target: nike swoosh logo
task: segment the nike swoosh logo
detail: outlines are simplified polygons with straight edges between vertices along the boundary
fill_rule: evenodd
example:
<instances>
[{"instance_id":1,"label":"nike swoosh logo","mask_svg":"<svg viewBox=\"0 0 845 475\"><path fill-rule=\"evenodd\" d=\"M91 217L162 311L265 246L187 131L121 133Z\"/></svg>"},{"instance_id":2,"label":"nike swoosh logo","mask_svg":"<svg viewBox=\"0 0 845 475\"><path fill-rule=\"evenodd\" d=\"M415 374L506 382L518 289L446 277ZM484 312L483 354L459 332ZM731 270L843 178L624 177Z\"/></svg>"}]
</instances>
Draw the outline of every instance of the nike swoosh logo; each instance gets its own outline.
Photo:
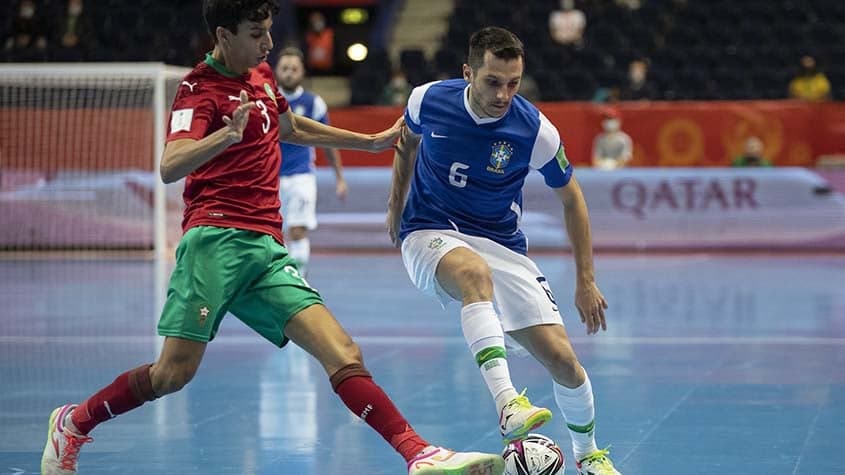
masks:
<instances>
[{"instance_id":1,"label":"nike swoosh logo","mask_svg":"<svg viewBox=\"0 0 845 475\"><path fill-rule=\"evenodd\" d=\"M240 101L240 98L235 96L229 95L228 98L231 101Z\"/></svg>"},{"instance_id":2,"label":"nike swoosh logo","mask_svg":"<svg viewBox=\"0 0 845 475\"><path fill-rule=\"evenodd\" d=\"M506 430L508 420L512 417L513 414L510 414L506 416L505 419L501 425L501 430L504 431Z\"/></svg>"},{"instance_id":3,"label":"nike swoosh logo","mask_svg":"<svg viewBox=\"0 0 845 475\"><path fill-rule=\"evenodd\" d=\"M448 138L448 136L446 135L442 135L436 134L436 133L432 131L430 135L431 135L432 138Z\"/></svg>"}]
</instances>

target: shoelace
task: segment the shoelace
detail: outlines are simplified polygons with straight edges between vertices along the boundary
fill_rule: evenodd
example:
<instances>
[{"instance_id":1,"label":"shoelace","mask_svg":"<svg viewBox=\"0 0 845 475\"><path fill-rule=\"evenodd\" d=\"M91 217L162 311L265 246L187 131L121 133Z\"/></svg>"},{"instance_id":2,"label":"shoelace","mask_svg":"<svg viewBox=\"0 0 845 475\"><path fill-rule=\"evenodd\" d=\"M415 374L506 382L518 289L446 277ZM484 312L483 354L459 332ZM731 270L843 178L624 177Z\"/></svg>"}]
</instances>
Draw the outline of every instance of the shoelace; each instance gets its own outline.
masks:
<instances>
[{"instance_id":1,"label":"shoelace","mask_svg":"<svg viewBox=\"0 0 845 475\"><path fill-rule=\"evenodd\" d=\"M579 463L591 462L597 462L603 464L608 464L613 465L607 457L609 453L610 446L606 447L608 448L598 450L580 460Z\"/></svg>"},{"instance_id":2,"label":"shoelace","mask_svg":"<svg viewBox=\"0 0 845 475\"><path fill-rule=\"evenodd\" d=\"M515 406L519 406L525 408L532 407L528 399L525 395L527 388L525 388L515 399L508 404L508 407Z\"/></svg>"},{"instance_id":3,"label":"shoelace","mask_svg":"<svg viewBox=\"0 0 845 475\"><path fill-rule=\"evenodd\" d=\"M66 442L60 463L60 468L63 470L67 470L72 471L76 469L76 464L78 459L78 455L82 445L93 440L93 438L86 436L80 437L64 434Z\"/></svg>"}]
</instances>

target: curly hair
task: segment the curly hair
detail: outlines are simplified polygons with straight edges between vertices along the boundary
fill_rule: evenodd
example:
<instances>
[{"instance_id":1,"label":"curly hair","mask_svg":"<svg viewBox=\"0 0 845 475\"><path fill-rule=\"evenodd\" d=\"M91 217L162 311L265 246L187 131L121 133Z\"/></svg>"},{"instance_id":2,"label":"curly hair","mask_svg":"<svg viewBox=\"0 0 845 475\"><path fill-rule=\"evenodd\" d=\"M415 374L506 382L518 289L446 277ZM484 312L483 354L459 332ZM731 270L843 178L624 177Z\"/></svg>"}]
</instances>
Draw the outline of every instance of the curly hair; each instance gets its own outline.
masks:
<instances>
[{"instance_id":1,"label":"curly hair","mask_svg":"<svg viewBox=\"0 0 845 475\"><path fill-rule=\"evenodd\" d=\"M203 14L208 32L216 44L217 40L215 31L218 26L226 29L237 35L237 26L244 21L261 21L277 14L280 9L278 0L203 0Z\"/></svg>"}]
</instances>

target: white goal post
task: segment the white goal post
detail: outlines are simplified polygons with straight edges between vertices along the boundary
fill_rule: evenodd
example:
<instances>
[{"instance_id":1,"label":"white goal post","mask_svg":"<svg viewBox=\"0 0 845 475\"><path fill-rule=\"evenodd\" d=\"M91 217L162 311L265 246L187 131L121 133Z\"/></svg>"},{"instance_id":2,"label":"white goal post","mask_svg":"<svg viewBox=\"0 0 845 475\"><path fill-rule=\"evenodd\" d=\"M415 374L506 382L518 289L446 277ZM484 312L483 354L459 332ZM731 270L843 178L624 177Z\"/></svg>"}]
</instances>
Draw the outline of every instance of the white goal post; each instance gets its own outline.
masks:
<instances>
[{"instance_id":1,"label":"white goal post","mask_svg":"<svg viewBox=\"0 0 845 475\"><path fill-rule=\"evenodd\" d=\"M171 189L163 184L158 175L158 165L164 145L167 116L173 96L188 69L157 63L0 63L0 252L20 259L28 256L58 254L79 258L129 252L154 260L155 307L159 310L164 300L168 254L180 233L178 226L181 184Z\"/></svg>"}]
</instances>

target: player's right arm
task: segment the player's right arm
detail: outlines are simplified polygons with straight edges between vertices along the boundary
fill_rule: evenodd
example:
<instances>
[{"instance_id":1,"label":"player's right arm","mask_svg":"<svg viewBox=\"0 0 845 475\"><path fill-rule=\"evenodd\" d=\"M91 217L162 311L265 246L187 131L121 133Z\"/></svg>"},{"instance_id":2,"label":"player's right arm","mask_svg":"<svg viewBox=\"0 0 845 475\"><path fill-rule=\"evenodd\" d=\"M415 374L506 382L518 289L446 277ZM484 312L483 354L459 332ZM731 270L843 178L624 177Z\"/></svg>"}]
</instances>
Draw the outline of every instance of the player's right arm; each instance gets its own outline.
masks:
<instances>
[{"instance_id":1,"label":"player's right arm","mask_svg":"<svg viewBox=\"0 0 845 475\"><path fill-rule=\"evenodd\" d=\"M430 87L437 82L432 82L414 88L409 97L404 114L405 126L396 145L392 170L391 188L388 200L388 208L386 220L386 225L391 240L395 246L399 247L401 243L399 236L401 217L413 173L418 148L420 143L422 131L421 111L423 98Z\"/></svg>"},{"instance_id":2,"label":"player's right arm","mask_svg":"<svg viewBox=\"0 0 845 475\"><path fill-rule=\"evenodd\" d=\"M182 138L169 141L166 146L160 164L160 176L164 183L172 183L186 176L218 155L231 145L240 142L249 117L250 110L257 105L253 102L249 102L246 92L241 90L240 97L241 104L233 113L231 118L224 115L223 122L227 125L198 140L190 138ZM175 128L171 123L171 129Z\"/></svg>"},{"instance_id":3,"label":"player's right arm","mask_svg":"<svg viewBox=\"0 0 845 475\"><path fill-rule=\"evenodd\" d=\"M399 234L400 221L412 175L418 147L420 142L421 136L411 131L409 127L404 127L395 148L392 170L391 190L389 194L386 224L391 241L398 247L400 245Z\"/></svg>"}]
</instances>

